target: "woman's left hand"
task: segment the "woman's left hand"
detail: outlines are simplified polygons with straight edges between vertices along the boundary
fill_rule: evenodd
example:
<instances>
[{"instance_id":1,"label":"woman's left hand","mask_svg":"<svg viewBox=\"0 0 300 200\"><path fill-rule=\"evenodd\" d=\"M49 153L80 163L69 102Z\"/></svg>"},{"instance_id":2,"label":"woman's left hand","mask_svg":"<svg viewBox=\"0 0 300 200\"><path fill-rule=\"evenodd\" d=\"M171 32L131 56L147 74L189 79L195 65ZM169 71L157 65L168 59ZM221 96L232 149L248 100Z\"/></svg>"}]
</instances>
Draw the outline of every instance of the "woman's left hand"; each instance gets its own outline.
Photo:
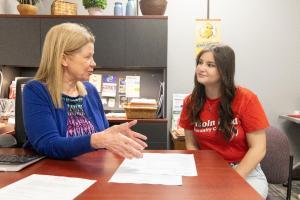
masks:
<instances>
[{"instance_id":1,"label":"woman's left hand","mask_svg":"<svg viewBox=\"0 0 300 200\"><path fill-rule=\"evenodd\" d=\"M147 147L147 144L143 141L146 140L147 140L147 138L146 136L139 133L131 130L131 127L137 124L137 120L135 120L121 124L118 126L119 132L129 137L138 143L145 148Z\"/></svg>"},{"instance_id":2,"label":"woman's left hand","mask_svg":"<svg viewBox=\"0 0 300 200\"><path fill-rule=\"evenodd\" d=\"M131 130L130 128L138 122L135 120L133 121L110 127L101 132L95 133L91 135L91 146L96 149L101 148L105 148L123 157L131 159L132 158L140 158L143 156L142 151L144 149L148 146L143 140L147 140L147 137L141 134Z\"/></svg>"}]
</instances>

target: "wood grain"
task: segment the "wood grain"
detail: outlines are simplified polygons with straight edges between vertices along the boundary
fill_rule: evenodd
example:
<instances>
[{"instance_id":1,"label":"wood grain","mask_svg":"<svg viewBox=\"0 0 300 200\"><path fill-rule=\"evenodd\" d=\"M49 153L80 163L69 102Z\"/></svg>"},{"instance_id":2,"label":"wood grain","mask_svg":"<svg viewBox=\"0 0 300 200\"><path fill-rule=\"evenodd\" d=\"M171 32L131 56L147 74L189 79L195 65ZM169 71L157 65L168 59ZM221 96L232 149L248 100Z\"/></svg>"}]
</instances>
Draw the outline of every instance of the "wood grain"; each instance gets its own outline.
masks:
<instances>
[{"instance_id":1,"label":"wood grain","mask_svg":"<svg viewBox=\"0 0 300 200\"><path fill-rule=\"evenodd\" d=\"M45 159L19 172L0 172L0 188L12 183L31 174L41 174L62 176L75 177L97 180L98 181L75 199L94 199L109 200L126 199L147 200L152 199L175 200L179 199L186 200L239 200L248 199L255 200L262 199L258 193L242 178L218 155L215 152L206 150L196 151L180 150L154 150L145 152L160 153L194 153L196 165L197 166L198 176L194 177L183 177L183 186L170 186L143 184L128 184L108 183L108 181L123 160L123 159L105 150L101 150L83 155L67 161L49 159ZM8 151L21 153L25 151L21 149L16 150L10 149L0 149L0 151Z\"/></svg>"}]
</instances>

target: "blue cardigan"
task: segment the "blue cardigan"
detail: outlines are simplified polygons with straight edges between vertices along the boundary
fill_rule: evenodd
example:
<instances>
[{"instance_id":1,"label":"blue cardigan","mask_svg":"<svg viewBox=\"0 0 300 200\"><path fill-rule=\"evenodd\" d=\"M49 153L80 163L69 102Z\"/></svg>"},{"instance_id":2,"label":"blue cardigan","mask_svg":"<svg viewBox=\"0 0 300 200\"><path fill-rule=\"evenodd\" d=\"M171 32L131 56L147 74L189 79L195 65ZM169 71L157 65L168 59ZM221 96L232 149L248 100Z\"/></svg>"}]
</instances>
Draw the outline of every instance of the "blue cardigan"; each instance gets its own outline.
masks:
<instances>
[{"instance_id":1,"label":"blue cardigan","mask_svg":"<svg viewBox=\"0 0 300 200\"><path fill-rule=\"evenodd\" d=\"M67 107L64 101L64 108L60 109L55 108L48 90L44 84L38 81L34 80L26 84L23 91L23 113L25 130L28 140L24 147L33 147L37 152L56 159L67 159L96 150L91 147L90 140L91 136L89 135L77 137L66 137L67 127ZM88 82L84 82L88 94L83 99L83 108L87 117L95 127L96 132L102 131L110 126L109 125L104 112L100 97L95 87Z\"/></svg>"}]
</instances>

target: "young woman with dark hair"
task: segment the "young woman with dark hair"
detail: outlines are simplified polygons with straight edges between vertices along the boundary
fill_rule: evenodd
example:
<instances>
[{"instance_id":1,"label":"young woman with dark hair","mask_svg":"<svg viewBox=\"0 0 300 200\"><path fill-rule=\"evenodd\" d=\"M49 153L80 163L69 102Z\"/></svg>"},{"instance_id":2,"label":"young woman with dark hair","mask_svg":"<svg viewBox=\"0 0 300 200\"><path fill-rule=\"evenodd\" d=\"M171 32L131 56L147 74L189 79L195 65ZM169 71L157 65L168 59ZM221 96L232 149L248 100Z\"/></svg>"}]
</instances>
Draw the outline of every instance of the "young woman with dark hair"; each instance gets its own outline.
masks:
<instances>
[{"instance_id":1,"label":"young woman with dark hair","mask_svg":"<svg viewBox=\"0 0 300 200\"><path fill-rule=\"evenodd\" d=\"M196 67L194 81L194 88L191 95L187 96L184 102L179 124L185 130L186 144L186 149L208 149L216 151L219 154L253 187L266 199L268 191L268 184L265 176L260 167L260 161L264 158L266 150L266 139L265 130L269 125L267 118L261 105L256 95L248 89L235 85L234 79L235 69L235 53L228 45L216 44L203 49L198 55L196 59Z\"/></svg>"}]
</instances>

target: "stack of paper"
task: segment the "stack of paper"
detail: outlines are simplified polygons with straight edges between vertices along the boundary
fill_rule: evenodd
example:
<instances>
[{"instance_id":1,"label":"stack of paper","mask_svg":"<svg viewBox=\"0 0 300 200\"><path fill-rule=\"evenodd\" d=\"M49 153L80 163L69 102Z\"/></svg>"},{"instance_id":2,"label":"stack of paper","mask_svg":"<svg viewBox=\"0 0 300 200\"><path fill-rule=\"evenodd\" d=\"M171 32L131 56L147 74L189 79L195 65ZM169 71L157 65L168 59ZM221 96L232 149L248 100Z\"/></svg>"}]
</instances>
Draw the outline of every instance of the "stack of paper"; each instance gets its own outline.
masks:
<instances>
[{"instance_id":1,"label":"stack of paper","mask_svg":"<svg viewBox=\"0 0 300 200\"><path fill-rule=\"evenodd\" d=\"M157 109L157 103L155 99L150 99L142 98L136 99L138 98L135 98L133 99L126 105L127 107L135 109L135 108L156 109Z\"/></svg>"},{"instance_id":2,"label":"stack of paper","mask_svg":"<svg viewBox=\"0 0 300 200\"><path fill-rule=\"evenodd\" d=\"M152 104L157 105L157 103L155 99L151 99L141 98L135 98L131 100L131 103L134 104L150 104L151 105Z\"/></svg>"}]
</instances>

